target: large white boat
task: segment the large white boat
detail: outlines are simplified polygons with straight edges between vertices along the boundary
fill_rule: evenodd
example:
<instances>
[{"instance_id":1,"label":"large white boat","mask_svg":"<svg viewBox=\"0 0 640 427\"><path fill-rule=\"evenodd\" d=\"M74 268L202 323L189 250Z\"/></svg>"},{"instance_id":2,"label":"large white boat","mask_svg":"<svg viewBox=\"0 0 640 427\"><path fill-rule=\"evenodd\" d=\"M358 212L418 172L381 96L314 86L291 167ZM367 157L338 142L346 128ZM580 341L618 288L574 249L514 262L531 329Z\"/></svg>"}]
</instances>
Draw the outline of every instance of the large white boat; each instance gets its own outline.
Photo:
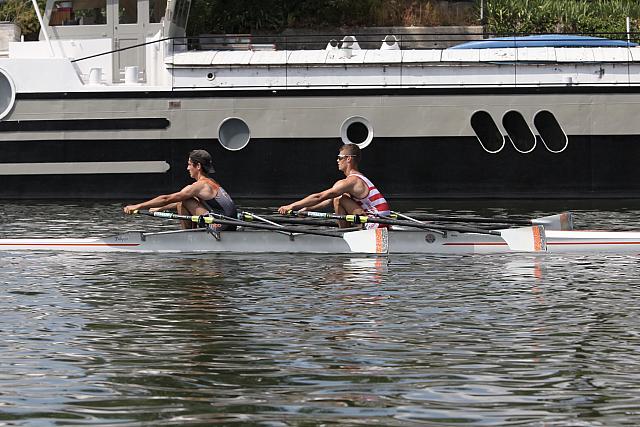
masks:
<instances>
[{"instance_id":1,"label":"large white boat","mask_svg":"<svg viewBox=\"0 0 640 427\"><path fill-rule=\"evenodd\" d=\"M133 198L174 191L189 180L184 168L188 151L200 147L212 152L220 180L235 197L291 197L322 188L337 177L334 155L343 142L358 143L364 150L364 170L387 197L640 197L640 120L640 48L631 42L569 37L500 40L448 49L419 49L403 36L321 38L302 45L291 39L210 38L207 50L197 50L184 38L190 0L47 0L39 42L12 42L0 61L0 198Z\"/></svg>"}]
</instances>

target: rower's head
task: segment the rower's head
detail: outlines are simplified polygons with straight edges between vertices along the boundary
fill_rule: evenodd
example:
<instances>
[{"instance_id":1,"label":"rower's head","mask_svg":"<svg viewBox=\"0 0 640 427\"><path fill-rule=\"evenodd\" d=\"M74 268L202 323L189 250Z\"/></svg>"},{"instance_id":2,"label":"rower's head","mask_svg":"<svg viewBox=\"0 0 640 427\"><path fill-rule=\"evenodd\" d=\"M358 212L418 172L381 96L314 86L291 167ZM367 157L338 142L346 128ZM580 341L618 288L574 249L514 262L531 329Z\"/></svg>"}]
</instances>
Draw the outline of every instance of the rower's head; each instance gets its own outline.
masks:
<instances>
[{"instance_id":1,"label":"rower's head","mask_svg":"<svg viewBox=\"0 0 640 427\"><path fill-rule=\"evenodd\" d=\"M337 157L337 161L339 170L344 172L347 168L352 169L356 169L362 157L360 147L355 144L349 143L343 145L340 149Z\"/></svg>"},{"instance_id":2,"label":"rower's head","mask_svg":"<svg viewBox=\"0 0 640 427\"><path fill-rule=\"evenodd\" d=\"M198 149L190 152L188 160L188 166L187 168L192 178L198 172L202 174L207 175L211 174L215 172L212 161L211 155L205 150Z\"/></svg>"}]
</instances>

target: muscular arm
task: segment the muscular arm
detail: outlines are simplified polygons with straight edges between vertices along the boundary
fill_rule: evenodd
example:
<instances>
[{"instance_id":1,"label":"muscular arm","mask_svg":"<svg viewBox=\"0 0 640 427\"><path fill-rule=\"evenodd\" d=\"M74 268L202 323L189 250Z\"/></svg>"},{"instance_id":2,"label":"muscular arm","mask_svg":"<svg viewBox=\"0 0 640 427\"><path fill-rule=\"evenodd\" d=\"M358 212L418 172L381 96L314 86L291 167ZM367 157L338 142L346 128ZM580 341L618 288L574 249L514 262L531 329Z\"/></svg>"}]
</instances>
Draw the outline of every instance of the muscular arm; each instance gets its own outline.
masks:
<instances>
[{"instance_id":1,"label":"muscular arm","mask_svg":"<svg viewBox=\"0 0 640 427\"><path fill-rule=\"evenodd\" d=\"M355 184L355 177L350 177L338 181L330 188L321 192L314 193L306 197L291 204L281 206L278 210L279 213L284 214L291 210L297 210L311 207L316 208L323 207L329 204L332 199L346 193L351 193Z\"/></svg>"},{"instance_id":2,"label":"muscular arm","mask_svg":"<svg viewBox=\"0 0 640 427\"><path fill-rule=\"evenodd\" d=\"M161 195L142 203L125 206L123 210L125 213L129 214L136 210L148 208L153 208L164 207L168 205L183 201L196 196L199 190L197 183L194 183L183 188L181 191L166 195Z\"/></svg>"},{"instance_id":3,"label":"muscular arm","mask_svg":"<svg viewBox=\"0 0 640 427\"><path fill-rule=\"evenodd\" d=\"M177 203L172 203L162 206L151 208L148 209L152 212L160 211L175 210L177 209L177 207L178 203L176 202Z\"/></svg>"},{"instance_id":4,"label":"muscular arm","mask_svg":"<svg viewBox=\"0 0 640 427\"><path fill-rule=\"evenodd\" d=\"M330 198L330 199L325 200L315 205L305 207L304 209L311 211L322 209L328 206L332 205L333 199L334 198Z\"/></svg>"}]
</instances>

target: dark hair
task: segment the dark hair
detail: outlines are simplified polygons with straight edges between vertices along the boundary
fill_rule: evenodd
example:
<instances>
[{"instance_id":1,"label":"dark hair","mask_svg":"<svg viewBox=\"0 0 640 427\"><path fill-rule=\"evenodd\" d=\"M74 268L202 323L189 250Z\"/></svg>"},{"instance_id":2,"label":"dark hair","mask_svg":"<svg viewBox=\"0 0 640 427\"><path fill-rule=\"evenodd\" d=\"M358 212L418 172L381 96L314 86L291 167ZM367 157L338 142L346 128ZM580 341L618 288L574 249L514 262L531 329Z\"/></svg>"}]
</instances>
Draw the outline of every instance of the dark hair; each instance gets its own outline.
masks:
<instances>
[{"instance_id":1,"label":"dark hair","mask_svg":"<svg viewBox=\"0 0 640 427\"><path fill-rule=\"evenodd\" d=\"M192 163L196 163L200 164L203 170L206 174L210 174L215 172L215 170L212 163L212 159L210 154L206 150L198 149L190 152L189 155L189 159Z\"/></svg>"}]
</instances>

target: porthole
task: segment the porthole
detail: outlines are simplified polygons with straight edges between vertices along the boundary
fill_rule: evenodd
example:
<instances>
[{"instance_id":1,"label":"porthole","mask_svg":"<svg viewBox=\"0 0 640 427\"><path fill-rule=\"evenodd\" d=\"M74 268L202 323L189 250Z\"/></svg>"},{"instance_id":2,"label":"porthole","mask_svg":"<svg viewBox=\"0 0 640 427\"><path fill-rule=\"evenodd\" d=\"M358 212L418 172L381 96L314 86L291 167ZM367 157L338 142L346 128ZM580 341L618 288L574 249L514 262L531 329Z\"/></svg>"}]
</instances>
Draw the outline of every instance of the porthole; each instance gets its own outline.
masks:
<instances>
[{"instance_id":1,"label":"porthole","mask_svg":"<svg viewBox=\"0 0 640 427\"><path fill-rule=\"evenodd\" d=\"M15 101L16 91L15 86L9 74L2 69L0 69L0 120L7 116L12 109L14 105Z\"/></svg>"},{"instance_id":2,"label":"porthole","mask_svg":"<svg viewBox=\"0 0 640 427\"><path fill-rule=\"evenodd\" d=\"M544 145L550 153L559 153L565 150L568 145L568 138L554 115L548 111L544 110L537 113L534 118L534 125L539 134Z\"/></svg>"},{"instance_id":3,"label":"porthole","mask_svg":"<svg viewBox=\"0 0 640 427\"><path fill-rule=\"evenodd\" d=\"M221 145L226 149L232 151L237 151L246 147L250 140L250 130L247 124L242 119L233 117L224 120L220 125L218 129L218 139Z\"/></svg>"},{"instance_id":4,"label":"porthole","mask_svg":"<svg viewBox=\"0 0 640 427\"><path fill-rule=\"evenodd\" d=\"M374 134L373 128L367 119L357 116L349 118L342 123L341 128L341 138L344 144L351 143L355 144L362 148L367 147L372 141Z\"/></svg>"},{"instance_id":5,"label":"porthole","mask_svg":"<svg viewBox=\"0 0 640 427\"><path fill-rule=\"evenodd\" d=\"M520 112L512 110L504 114L502 121L504 127L515 149L519 152L525 154L534 150L536 145L536 138Z\"/></svg>"},{"instance_id":6,"label":"porthole","mask_svg":"<svg viewBox=\"0 0 640 427\"><path fill-rule=\"evenodd\" d=\"M497 153L502 150L505 144L505 140L499 129L489 113L485 111L477 111L471 116L470 123L482 148L489 153Z\"/></svg>"}]
</instances>

